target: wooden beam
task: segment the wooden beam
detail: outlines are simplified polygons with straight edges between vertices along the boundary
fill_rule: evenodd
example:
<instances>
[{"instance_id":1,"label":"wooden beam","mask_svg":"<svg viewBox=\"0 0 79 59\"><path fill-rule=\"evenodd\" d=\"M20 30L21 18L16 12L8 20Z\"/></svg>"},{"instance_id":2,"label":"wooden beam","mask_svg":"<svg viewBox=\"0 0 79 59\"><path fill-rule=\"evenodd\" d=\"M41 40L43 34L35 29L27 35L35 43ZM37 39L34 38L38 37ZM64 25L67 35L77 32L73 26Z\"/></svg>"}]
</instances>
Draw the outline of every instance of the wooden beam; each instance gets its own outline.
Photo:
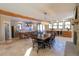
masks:
<instances>
[{"instance_id":1,"label":"wooden beam","mask_svg":"<svg viewBox=\"0 0 79 59\"><path fill-rule=\"evenodd\" d=\"M36 21L45 22L49 22L47 21L41 20L30 17L21 15L16 13L11 12L4 10L0 9L0 14L1 14L14 17L20 18L28 20Z\"/></svg>"}]
</instances>

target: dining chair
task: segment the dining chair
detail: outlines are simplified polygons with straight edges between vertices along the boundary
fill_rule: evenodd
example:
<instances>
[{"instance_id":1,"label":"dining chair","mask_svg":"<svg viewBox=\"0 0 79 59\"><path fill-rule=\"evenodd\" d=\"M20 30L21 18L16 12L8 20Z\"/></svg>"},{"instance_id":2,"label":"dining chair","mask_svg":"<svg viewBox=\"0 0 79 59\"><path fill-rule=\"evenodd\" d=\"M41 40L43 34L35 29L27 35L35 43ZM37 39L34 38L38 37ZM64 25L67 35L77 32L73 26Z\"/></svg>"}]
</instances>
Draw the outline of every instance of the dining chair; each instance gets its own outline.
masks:
<instances>
[{"instance_id":1,"label":"dining chair","mask_svg":"<svg viewBox=\"0 0 79 59\"><path fill-rule=\"evenodd\" d=\"M51 46L53 46L55 42L55 36L56 36L54 32L52 35L51 33L51 37L49 42Z\"/></svg>"},{"instance_id":2,"label":"dining chair","mask_svg":"<svg viewBox=\"0 0 79 59\"><path fill-rule=\"evenodd\" d=\"M50 41L51 37L46 38L44 41L45 45L45 49L47 47L51 48L50 43Z\"/></svg>"},{"instance_id":3,"label":"dining chair","mask_svg":"<svg viewBox=\"0 0 79 59\"><path fill-rule=\"evenodd\" d=\"M38 53L40 49L44 49L45 48L45 44L44 40L40 39L37 39L37 45L38 43L37 49L37 53Z\"/></svg>"},{"instance_id":4,"label":"dining chair","mask_svg":"<svg viewBox=\"0 0 79 59\"><path fill-rule=\"evenodd\" d=\"M32 39L33 47L34 49L35 45L37 45L37 36L36 35L32 35L31 37Z\"/></svg>"},{"instance_id":5,"label":"dining chair","mask_svg":"<svg viewBox=\"0 0 79 59\"><path fill-rule=\"evenodd\" d=\"M45 44L45 47L49 47L50 48L54 45L55 39L55 34L53 33L54 34L50 34L52 35L44 40Z\"/></svg>"}]
</instances>

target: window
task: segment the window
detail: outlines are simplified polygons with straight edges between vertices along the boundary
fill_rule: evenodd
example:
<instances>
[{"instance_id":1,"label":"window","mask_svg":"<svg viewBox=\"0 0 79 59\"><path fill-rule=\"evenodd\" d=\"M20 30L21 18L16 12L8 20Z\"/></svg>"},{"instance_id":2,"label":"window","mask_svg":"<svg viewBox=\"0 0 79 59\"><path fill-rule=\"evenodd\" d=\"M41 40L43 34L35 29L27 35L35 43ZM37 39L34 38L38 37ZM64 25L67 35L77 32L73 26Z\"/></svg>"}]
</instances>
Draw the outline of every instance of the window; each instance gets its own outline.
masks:
<instances>
[{"instance_id":1,"label":"window","mask_svg":"<svg viewBox=\"0 0 79 59\"><path fill-rule=\"evenodd\" d=\"M33 23L31 27L32 29L33 31L33 25L34 27Z\"/></svg>"},{"instance_id":2,"label":"window","mask_svg":"<svg viewBox=\"0 0 79 59\"><path fill-rule=\"evenodd\" d=\"M17 24L17 29L20 30L22 29L22 24Z\"/></svg>"},{"instance_id":3,"label":"window","mask_svg":"<svg viewBox=\"0 0 79 59\"><path fill-rule=\"evenodd\" d=\"M59 29L63 29L63 22L60 22L59 25Z\"/></svg>"},{"instance_id":4,"label":"window","mask_svg":"<svg viewBox=\"0 0 79 59\"><path fill-rule=\"evenodd\" d=\"M16 31L20 32L22 29L22 24L20 23L19 22L16 26Z\"/></svg>"},{"instance_id":5,"label":"window","mask_svg":"<svg viewBox=\"0 0 79 59\"><path fill-rule=\"evenodd\" d=\"M65 22L65 28L68 29L66 28L70 29L70 22Z\"/></svg>"},{"instance_id":6,"label":"window","mask_svg":"<svg viewBox=\"0 0 79 59\"><path fill-rule=\"evenodd\" d=\"M42 26L43 29L41 30L45 31L45 25L42 25Z\"/></svg>"},{"instance_id":7,"label":"window","mask_svg":"<svg viewBox=\"0 0 79 59\"><path fill-rule=\"evenodd\" d=\"M45 26L42 24L38 24L38 31L45 31Z\"/></svg>"},{"instance_id":8,"label":"window","mask_svg":"<svg viewBox=\"0 0 79 59\"><path fill-rule=\"evenodd\" d=\"M40 30L40 24L37 25L38 31Z\"/></svg>"},{"instance_id":9,"label":"window","mask_svg":"<svg viewBox=\"0 0 79 59\"><path fill-rule=\"evenodd\" d=\"M49 24L49 29L52 29L52 24Z\"/></svg>"},{"instance_id":10,"label":"window","mask_svg":"<svg viewBox=\"0 0 79 59\"><path fill-rule=\"evenodd\" d=\"M54 23L53 26L54 29L57 29L57 23Z\"/></svg>"},{"instance_id":11,"label":"window","mask_svg":"<svg viewBox=\"0 0 79 59\"><path fill-rule=\"evenodd\" d=\"M40 31L44 30L43 29L42 24L40 24Z\"/></svg>"}]
</instances>

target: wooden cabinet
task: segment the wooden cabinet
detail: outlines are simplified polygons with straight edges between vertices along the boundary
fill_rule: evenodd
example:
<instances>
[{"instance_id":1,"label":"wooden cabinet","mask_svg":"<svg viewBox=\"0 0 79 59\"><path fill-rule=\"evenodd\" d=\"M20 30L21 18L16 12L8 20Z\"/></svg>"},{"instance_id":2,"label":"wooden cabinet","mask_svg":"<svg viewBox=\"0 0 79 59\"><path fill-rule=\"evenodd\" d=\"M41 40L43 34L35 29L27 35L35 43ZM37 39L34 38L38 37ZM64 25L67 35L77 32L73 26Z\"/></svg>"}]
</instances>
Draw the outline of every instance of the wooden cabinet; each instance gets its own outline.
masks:
<instances>
[{"instance_id":1,"label":"wooden cabinet","mask_svg":"<svg viewBox=\"0 0 79 59\"><path fill-rule=\"evenodd\" d=\"M55 32L56 34L56 36L68 37L72 37L72 31L54 31ZM53 31L49 31L46 32L48 33L52 33Z\"/></svg>"},{"instance_id":2,"label":"wooden cabinet","mask_svg":"<svg viewBox=\"0 0 79 59\"><path fill-rule=\"evenodd\" d=\"M63 31L63 36L66 37L72 37L72 32L70 31Z\"/></svg>"},{"instance_id":3,"label":"wooden cabinet","mask_svg":"<svg viewBox=\"0 0 79 59\"><path fill-rule=\"evenodd\" d=\"M72 32L70 31L54 31L56 32L56 36L68 37L72 37Z\"/></svg>"}]
</instances>

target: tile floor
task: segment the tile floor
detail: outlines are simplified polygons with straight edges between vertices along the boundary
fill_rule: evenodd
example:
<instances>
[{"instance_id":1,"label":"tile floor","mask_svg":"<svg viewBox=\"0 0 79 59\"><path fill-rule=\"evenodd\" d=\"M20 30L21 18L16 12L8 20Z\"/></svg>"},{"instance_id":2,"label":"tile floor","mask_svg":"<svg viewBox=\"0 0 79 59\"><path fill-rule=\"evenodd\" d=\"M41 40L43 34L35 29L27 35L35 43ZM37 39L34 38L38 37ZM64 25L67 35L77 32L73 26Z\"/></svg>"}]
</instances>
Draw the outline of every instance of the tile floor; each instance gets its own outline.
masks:
<instances>
[{"instance_id":1,"label":"tile floor","mask_svg":"<svg viewBox=\"0 0 79 59\"><path fill-rule=\"evenodd\" d=\"M70 38L60 37L56 37L55 39L55 43L54 43L52 48L50 49L48 48L44 49L40 49L37 55L37 51L36 53L37 49L38 48L34 48L33 50L32 46L32 42L31 39L26 39L18 40L9 44L0 44L0 56L65 56L63 55L68 56L68 55L71 56L75 55L73 56L78 55L76 48L72 42L72 39ZM67 43L67 41L68 41L68 42Z\"/></svg>"}]
</instances>

